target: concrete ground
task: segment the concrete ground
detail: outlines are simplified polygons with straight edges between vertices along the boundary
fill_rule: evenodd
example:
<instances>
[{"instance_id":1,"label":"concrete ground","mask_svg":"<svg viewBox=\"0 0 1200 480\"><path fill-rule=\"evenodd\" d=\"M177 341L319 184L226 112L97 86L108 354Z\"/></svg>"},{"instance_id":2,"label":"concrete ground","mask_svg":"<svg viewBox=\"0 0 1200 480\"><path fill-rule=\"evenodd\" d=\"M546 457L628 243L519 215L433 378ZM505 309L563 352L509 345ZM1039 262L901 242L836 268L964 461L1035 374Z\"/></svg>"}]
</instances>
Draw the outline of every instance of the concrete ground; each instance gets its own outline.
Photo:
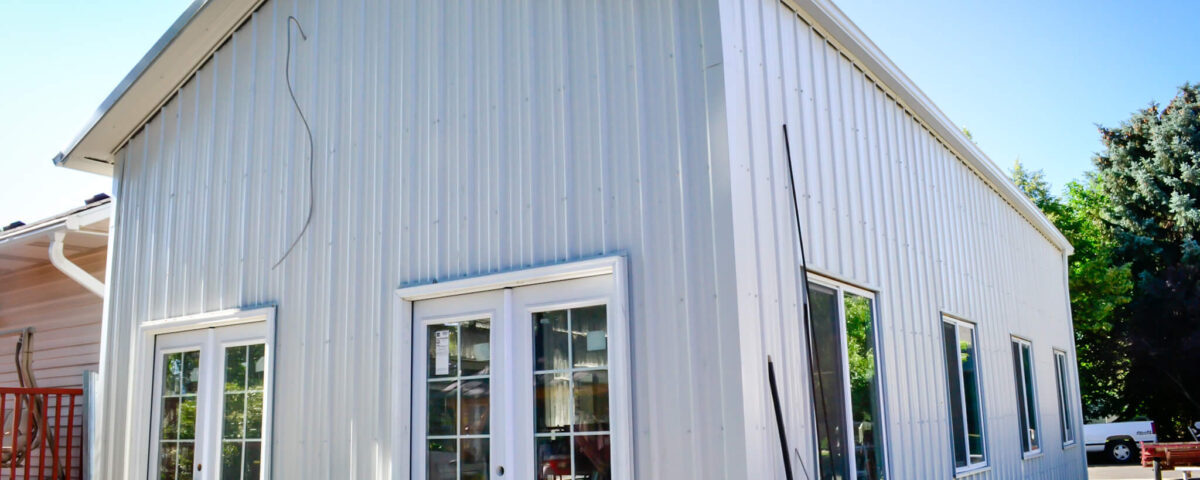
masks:
<instances>
[{"instance_id":1,"label":"concrete ground","mask_svg":"<svg viewBox=\"0 0 1200 480\"><path fill-rule=\"evenodd\" d=\"M1088 465L1089 480L1150 480L1154 479L1153 470L1150 468L1144 468L1139 465ZM1177 480L1183 478L1181 473L1176 471L1165 471L1163 474L1163 480Z\"/></svg>"}]
</instances>

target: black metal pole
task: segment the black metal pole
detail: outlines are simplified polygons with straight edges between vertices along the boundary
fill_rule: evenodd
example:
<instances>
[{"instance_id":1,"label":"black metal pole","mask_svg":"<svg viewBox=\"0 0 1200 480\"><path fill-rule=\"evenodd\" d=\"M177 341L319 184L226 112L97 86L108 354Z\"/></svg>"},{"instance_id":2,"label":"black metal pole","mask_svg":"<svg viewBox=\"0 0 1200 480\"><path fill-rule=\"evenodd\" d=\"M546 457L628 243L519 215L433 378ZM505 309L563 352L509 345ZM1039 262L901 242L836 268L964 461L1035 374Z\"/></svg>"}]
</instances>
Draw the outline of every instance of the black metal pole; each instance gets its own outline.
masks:
<instances>
[{"instance_id":1,"label":"black metal pole","mask_svg":"<svg viewBox=\"0 0 1200 480\"><path fill-rule=\"evenodd\" d=\"M770 389L774 408L775 417L784 466L785 476L787 480L793 480L788 444L781 406L773 364L774 363L768 355L768 373Z\"/></svg>"}]
</instances>

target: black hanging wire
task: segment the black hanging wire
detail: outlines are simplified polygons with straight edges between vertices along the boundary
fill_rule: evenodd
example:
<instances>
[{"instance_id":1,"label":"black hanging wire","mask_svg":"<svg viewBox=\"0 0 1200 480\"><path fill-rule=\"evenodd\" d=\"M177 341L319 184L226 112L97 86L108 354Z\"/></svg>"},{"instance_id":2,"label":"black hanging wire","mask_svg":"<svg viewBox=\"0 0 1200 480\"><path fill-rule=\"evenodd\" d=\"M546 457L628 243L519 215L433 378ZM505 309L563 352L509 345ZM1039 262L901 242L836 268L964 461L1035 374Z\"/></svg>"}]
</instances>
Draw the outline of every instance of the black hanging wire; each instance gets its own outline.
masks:
<instances>
[{"instance_id":1,"label":"black hanging wire","mask_svg":"<svg viewBox=\"0 0 1200 480\"><path fill-rule=\"evenodd\" d=\"M790 148L790 139L788 132L787 125L783 124L783 130L785 153L788 170L788 179L794 215L794 222L798 240L802 286L803 320L808 347L808 359L813 368L813 377L810 382L814 399L818 396L815 389L815 385L817 374L820 370L820 363L815 353L815 346L813 342L810 315L809 286L806 260L798 199L798 194L795 187L793 163ZM828 407L823 396L820 400L821 407L824 418L828 418ZM802 470L808 479L807 469L803 466L803 458L797 449L795 453L801 464Z\"/></svg>"},{"instance_id":2,"label":"black hanging wire","mask_svg":"<svg viewBox=\"0 0 1200 480\"><path fill-rule=\"evenodd\" d=\"M304 125L309 143L308 173L309 183L309 197L308 212L304 224L285 252L273 266L272 270L278 267L292 252L310 226L314 212L315 202L315 181L314 168L315 144L311 128L298 102L294 91L290 74L290 66L292 46L292 23L295 25L301 36L302 40L306 41L307 37L301 25L294 16L289 16L287 28L287 50L285 64L285 78L289 95Z\"/></svg>"}]
</instances>

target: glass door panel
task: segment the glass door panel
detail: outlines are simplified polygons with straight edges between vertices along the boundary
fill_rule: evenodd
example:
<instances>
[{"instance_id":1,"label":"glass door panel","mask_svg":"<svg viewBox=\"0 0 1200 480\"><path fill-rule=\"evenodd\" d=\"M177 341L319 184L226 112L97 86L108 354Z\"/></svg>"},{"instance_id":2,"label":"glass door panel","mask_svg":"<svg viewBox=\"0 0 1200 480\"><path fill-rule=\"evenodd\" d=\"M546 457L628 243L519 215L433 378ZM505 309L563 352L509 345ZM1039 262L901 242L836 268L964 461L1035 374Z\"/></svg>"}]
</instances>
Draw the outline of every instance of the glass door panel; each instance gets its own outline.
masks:
<instances>
[{"instance_id":1,"label":"glass door panel","mask_svg":"<svg viewBox=\"0 0 1200 480\"><path fill-rule=\"evenodd\" d=\"M225 480L249 480L261 478L263 435L264 383L265 373L265 344L259 343L250 345L230 346L224 347L222 430L220 479Z\"/></svg>"},{"instance_id":2,"label":"glass door panel","mask_svg":"<svg viewBox=\"0 0 1200 480\"><path fill-rule=\"evenodd\" d=\"M200 364L201 352L197 349L160 354L160 393L158 405L158 478L163 480L192 479L196 448L196 425L199 385L201 371Z\"/></svg>"}]
</instances>

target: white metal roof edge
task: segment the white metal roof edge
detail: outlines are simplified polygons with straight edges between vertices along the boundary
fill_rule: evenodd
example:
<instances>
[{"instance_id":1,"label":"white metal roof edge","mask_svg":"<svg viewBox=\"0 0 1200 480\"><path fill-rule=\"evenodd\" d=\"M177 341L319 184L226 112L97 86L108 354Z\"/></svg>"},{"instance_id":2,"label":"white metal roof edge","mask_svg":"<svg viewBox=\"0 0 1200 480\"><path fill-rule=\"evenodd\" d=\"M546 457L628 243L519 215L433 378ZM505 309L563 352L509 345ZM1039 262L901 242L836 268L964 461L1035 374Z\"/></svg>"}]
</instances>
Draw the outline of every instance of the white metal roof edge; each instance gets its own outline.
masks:
<instances>
[{"instance_id":1,"label":"white metal roof edge","mask_svg":"<svg viewBox=\"0 0 1200 480\"><path fill-rule=\"evenodd\" d=\"M68 148L53 159L55 164L111 177L116 151L145 124L178 89L249 16L265 0L195 0L105 100L90 123ZM1009 180L1008 176L973 143L955 125L831 0L784 0L806 14L864 68L880 81L925 123L957 155L971 167L1047 238L1060 249L1071 255L1073 248L1069 242L1033 203Z\"/></svg>"},{"instance_id":2,"label":"white metal roof edge","mask_svg":"<svg viewBox=\"0 0 1200 480\"><path fill-rule=\"evenodd\" d=\"M90 120L66 148L52 159L56 165L103 175L111 176L117 150L149 121L154 115L175 93L212 55L264 0L194 0L105 99Z\"/></svg>"},{"instance_id":3,"label":"white metal roof edge","mask_svg":"<svg viewBox=\"0 0 1200 480\"><path fill-rule=\"evenodd\" d=\"M1069 241L1025 194L1019 190L1006 174L953 123L845 14L830 0L783 0L809 16L822 32L826 34L874 77L881 82L946 144L948 148L972 168L1055 246L1069 255L1075 252Z\"/></svg>"},{"instance_id":4,"label":"white metal roof edge","mask_svg":"<svg viewBox=\"0 0 1200 480\"><path fill-rule=\"evenodd\" d=\"M0 246L22 241L35 237L40 237L66 227L71 224L81 227L95 223L110 218L112 213L112 199L104 199L91 204L69 210L60 214L37 221L0 234Z\"/></svg>"}]
</instances>

